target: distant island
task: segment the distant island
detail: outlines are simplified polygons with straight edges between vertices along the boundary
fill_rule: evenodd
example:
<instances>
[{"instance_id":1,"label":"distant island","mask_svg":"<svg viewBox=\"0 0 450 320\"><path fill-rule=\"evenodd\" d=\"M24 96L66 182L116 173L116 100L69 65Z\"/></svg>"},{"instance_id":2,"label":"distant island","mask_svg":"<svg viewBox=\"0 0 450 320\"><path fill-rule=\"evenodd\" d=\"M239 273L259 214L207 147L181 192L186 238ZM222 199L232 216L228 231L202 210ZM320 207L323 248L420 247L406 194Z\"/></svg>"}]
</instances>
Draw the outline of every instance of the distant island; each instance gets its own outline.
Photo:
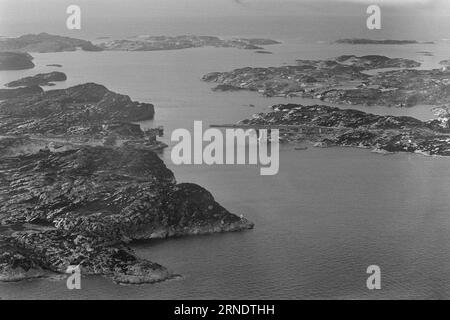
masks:
<instances>
[{"instance_id":1,"label":"distant island","mask_svg":"<svg viewBox=\"0 0 450 320\"><path fill-rule=\"evenodd\" d=\"M434 105L441 105L450 103L450 71L438 69L434 70L422 70L410 69L420 66L420 63L412 60L374 55L358 57L353 55L345 55L333 59L323 60L298 60L297 65L276 67L258 68L249 67L237 69L227 72L213 72L202 76L204 81L217 83L213 90L221 91L248 90L257 92L269 97L300 97L318 99L334 103L404 107L411 107L419 104ZM380 72L382 68L396 68L400 70ZM368 70L381 69L376 73L367 74Z\"/></svg>"},{"instance_id":2,"label":"distant island","mask_svg":"<svg viewBox=\"0 0 450 320\"><path fill-rule=\"evenodd\" d=\"M357 38L353 38L351 39L340 39L336 41L335 42L335 43L342 44L351 44L358 45L363 44L384 45L399 45L416 44L421 43L415 40L377 40L371 39ZM428 44L432 44L435 42L424 42Z\"/></svg>"},{"instance_id":3,"label":"distant island","mask_svg":"<svg viewBox=\"0 0 450 320\"><path fill-rule=\"evenodd\" d=\"M41 33L39 34L29 34L14 38L8 38L0 39L0 51L10 51L33 52L43 53L54 52L75 51L79 49L86 51L101 51L101 48L92 44L91 42L84 40L45 33Z\"/></svg>"},{"instance_id":4,"label":"distant island","mask_svg":"<svg viewBox=\"0 0 450 320\"><path fill-rule=\"evenodd\" d=\"M201 36L191 35L169 36L140 36L119 40L110 40L96 44L86 40L44 33L37 34L29 34L14 38L6 38L0 39L0 51L27 52L35 52L42 53L55 52L74 51L78 50L91 51L113 50L118 51L143 51L176 50L189 48L208 47L234 48L252 50L263 50L263 46L279 44L276 40L260 38L244 38L224 39L214 36ZM105 40L109 37L98 37L97 40Z\"/></svg>"},{"instance_id":5,"label":"distant island","mask_svg":"<svg viewBox=\"0 0 450 320\"><path fill-rule=\"evenodd\" d=\"M450 114L448 109L441 109L439 119L424 122L408 116L380 116L355 110L319 105L308 106L296 104L281 104L272 106L273 111L268 113L262 113L255 115L250 119L243 120L239 124L248 126L257 125L267 125L267 127L283 125L287 128L281 128L280 135L281 142L297 142L310 141L317 147L346 146L368 148L374 149L375 152L411 152L431 155L450 156L450 129L449 122Z\"/></svg>"},{"instance_id":6,"label":"distant island","mask_svg":"<svg viewBox=\"0 0 450 320\"><path fill-rule=\"evenodd\" d=\"M229 40L225 40L218 37L212 36L180 35L182 36L144 36L120 40L113 40L101 43L98 46L105 50L132 51L147 51L170 50L176 50L190 48L194 48L211 46L212 47L221 47L225 48L230 47L241 49L256 50L260 50L264 48L260 46L279 44L280 42L271 39L253 38L238 38Z\"/></svg>"}]
</instances>

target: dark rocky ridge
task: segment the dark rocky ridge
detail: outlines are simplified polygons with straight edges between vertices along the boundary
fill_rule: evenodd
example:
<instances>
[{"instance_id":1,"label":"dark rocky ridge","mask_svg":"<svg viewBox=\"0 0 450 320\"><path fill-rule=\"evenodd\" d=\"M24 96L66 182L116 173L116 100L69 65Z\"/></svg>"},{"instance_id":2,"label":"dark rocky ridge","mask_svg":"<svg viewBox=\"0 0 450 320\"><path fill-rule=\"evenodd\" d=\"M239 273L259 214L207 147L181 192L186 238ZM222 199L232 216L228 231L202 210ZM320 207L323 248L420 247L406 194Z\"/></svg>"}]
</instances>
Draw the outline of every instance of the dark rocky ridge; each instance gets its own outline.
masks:
<instances>
[{"instance_id":1,"label":"dark rocky ridge","mask_svg":"<svg viewBox=\"0 0 450 320\"><path fill-rule=\"evenodd\" d=\"M125 95L118 94L110 91L102 85L88 83L64 89L52 90L41 93L6 100L0 103L0 134L7 135L21 135L30 134L71 136L72 135L101 138L110 134L112 129L118 135L139 136L143 134L138 125L133 125L129 122L152 119L154 115L154 108L153 104L135 102ZM120 126L113 125L121 122ZM8 90L22 90L20 88Z\"/></svg>"},{"instance_id":2,"label":"dark rocky ridge","mask_svg":"<svg viewBox=\"0 0 450 320\"><path fill-rule=\"evenodd\" d=\"M0 52L0 70L20 70L34 68L33 57L27 53L21 52Z\"/></svg>"},{"instance_id":3,"label":"dark rocky ridge","mask_svg":"<svg viewBox=\"0 0 450 320\"><path fill-rule=\"evenodd\" d=\"M53 52L74 51L79 48L85 51L101 51L102 49L88 41L79 39L49 34L47 33L41 33L39 34L29 34L14 38L9 38L0 40L0 51L14 51L37 52L44 53Z\"/></svg>"},{"instance_id":4,"label":"dark rocky ridge","mask_svg":"<svg viewBox=\"0 0 450 320\"><path fill-rule=\"evenodd\" d=\"M5 84L6 87L19 87L24 86L22 87L33 86L44 86L55 85L51 82L59 81L63 81L67 80L67 76L64 73L55 71L55 72L37 74L37 75L22 78Z\"/></svg>"},{"instance_id":5,"label":"dark rocky ridge","mask_svg":"<svg viewBox=\"0 0 450 320\"><path fill-rule=\"evenodd\" d=\"M282 130L281 141L300 141L307 140L316 142L323 146L347 146L373 148L390 152L413 152L432 155L450 156L450 128L448 124L448 119L434 120L426 123L414 118L405 116L381 116L350 109L342 109L321 105L308 106L293 104L273 105L274 111L266 114L259 114L250 119L240 121L244 124L250 125L254 124L263 125L302 125L310 127L310 132L300 134L294 130ZM330 128L321 133L314 129L320 127Z\"/></svg>"},{"instance_id":6,"label":"dark rocky ridge","mask_svg":"<svg viewBox=\"0 0 450 320\"><path fill-rule=\"evenodd\" d=\"M252 228L251 223L232 214L215 202L211 194L199 186L191 184L176 184L174 176L154 152L129 148L83 147L58 153L43 151L33 154L1 158L0 163L0 220L3 231L0 240L0 280L15 280L42 275L45 271L64 272L68 266L80 264L84 275L95 274L107 276L120 283L142 283L160 281L172 277L171 272L159 265L138 258L126 245L129 241L242 230ZM18 225L22 226L23 230L13 231Z\"/></svg>"}]
</instances>

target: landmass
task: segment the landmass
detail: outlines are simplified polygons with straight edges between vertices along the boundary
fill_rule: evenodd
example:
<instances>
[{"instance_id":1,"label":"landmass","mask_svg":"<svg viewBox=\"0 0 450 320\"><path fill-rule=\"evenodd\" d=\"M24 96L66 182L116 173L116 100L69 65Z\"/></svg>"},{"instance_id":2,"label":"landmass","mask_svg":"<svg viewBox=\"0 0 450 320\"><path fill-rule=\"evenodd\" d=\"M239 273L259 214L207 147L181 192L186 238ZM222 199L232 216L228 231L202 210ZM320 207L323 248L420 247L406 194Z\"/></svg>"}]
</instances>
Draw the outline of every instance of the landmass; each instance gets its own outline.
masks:
<instances>
[{"instance_id":1,"label":"landmass","mask_svg":"<svg viewBox=\"0 0 450 320\"><path fill-rule=\"evenodd\" d=\"M64 89L51 90L38 94L27 95L6 100L0 103L0 135L38 135L50 136L81 137L101 139L113 134L119 137L142 137L144 134L140 127L132 122L152 119L154 115L154 108L152 104L132 101L128 96L115 93L101 85L93 83L88 83Z\"/></svg>"},{"instance_id":2,"label":"landmass","mask_svg":"<svg viewBox=\"0 0 450 320\"><path fill-rule=\"evenodd\" d=\"M416 53L421 55L424 56L431 57L435 55L432 53L433 52L428 51L417 51Z\"/></svg>"},{"instance_id":3,"label":"landmass","mask_svg":"<svg viewBox=\"0 0 450 320\"><path fill-rule=\"evenodd\" d=\"M37 86L50 86L54 85L53 82L62 81L67 80L67 76L63 72L54 72L37 74L37 75L22 78L5 84L6 87L16 87Z\"/></svg>"},{"instance_id":4,"label":"landmass","mask_svg":"<svg viewBox=\"0 0 450 320\"><path fill-rule=\"evenodd\" d=\"M10 99L20 97L38 94L43 93L43 89L41 87L37 86L29 86L27 87L11 89L0 89L0 100Z\"/></svg>"},{"instance_id":5,"label":"landmass","mask_svg":"<svg viewBox=\"0 0 450 320\"><path fill-rule=\"evenodd\" d=\"M34 63L32 62L33 58L32 56L25 52L0 52L0 70L17 70L30 69L35 67Z\"/></svg>"},{"instance_id":6,"label":"landmass","mask_svg":"<svg viewBox=\"0 0 450 320\"><path fill-rule=\"evenodd\" d=\"M0 51L13 51L32 52L47 53L52 52L75 51L79 49L86 51L101 51L102 49L88 41L74 38L48 34L49 33L41 33L37 34L29 34L14 38L0 39Z\"/></svg>"},{"instance_id":7,"label":"landmass","mask_svg":"<svg viewBox=\"0 0 450 320\"><path fill-rule=\"evenodd\" d=\"M32 154L0 159L1 180L0 199L0 219L3 230L0 240L0 281L15 281L44 275L48 272L64 273L69 265L80 266L83 275L100 275L108 277L118 283L135 284L156 282L171 278L173 274L163 266L139 258L127 245L130 241L243 230L253 227L251 223L230 213L216 202L209 192L197 185L184 183L177 184L172 172L168 170L158 156L150 151L128 148L85 147L61 152L42 151Z\"/></svg>"},{"instance_id":8,"label":"landmass","mask_svg":"<svg viewBox=\"0 0 450 320\"><path fill-rule=\"evenodd\" d=\"M266 126L270 129L272 125L280 129L280 142L298 142L309 141L320 147L337 146L344 146L368 148L384 152L411 152L429 155L450 156L450 128L448 120L450 115L448 108L442 109L440 118L424 122L414 118L405 116L382 116L349 109L343 109L322 105L316 105L308 106L296 104L281 104L272 106L273 112L256 114L250 119L242 120L240 124L248 127L257 126Z\"/></svg>"},{"instance_id":9,"label":"landmass","mask_svg":"<svg viewBox=\"0 0 450 320\"><path fill-rule=\"evenodd\" d=\"M37 94L5 100L0 105L0 281L16 281L47 276L54 273L65 273L69 266L80 266L82 275L102 275L118 283L131 284L151 283L172 278L174 274L165 267L153 262L139 258L128 246L132 241L251 229L254 225L244 218L234 215L218 204L207 190L195 184L177 183L173 174L151 148L145 148L146 135L134 121L153 118L154 105L132 101L128 96L115 93L98 84L88 83L66 89L52 90ZM98 144L98 138L118 137L103 144Z\"/></svg>"},{"instance_id":10,"label":"landmass","mask_svg":"<svg viewBox=\"0 0 450 320\"><path fill-rule=\"evenodd\" d=\"M324 60L298 60L297 65L265 68L253 68L249 67L237 69L229 72L212 72L202 77L204 81L219 83L213 90L227 91L232 90L248 90L258 92L268 97L300 97L316 99L341 104L377 105L384 106L411 107L419 104L430 105L441 105L450 103L450 71L443 69L426 70L408 69L417 67L421 64L412 60L374 55L359 57L352 55L345 55L334 59ZM398 70L382 71L383 68L402 68ZM369 73L368 71L379 71Z\"/></svg>"},{"instance_id":11,"label":"landmass","mask_svg":"<svg viewBox=\"0 0 450 320\"><path fill-rule=\"evenodd\" d=\"M176 50L190 48L194 48L210 46L215 47L232 47L240 49L258 50L263 49L261 46L279 44L280 42L271 39L251 38L238 38L229 40L225 40L218 37L211 36L182 35L173 37L167 36L142 36L128 39L118 40L113 40L102 43L98 46L105 50L134 51L146 51L169 50Z\"/></svg>"},{"instance_id":12,"label":"landmass","mask_svg":"<svg viewBox=\"0 0 450 320\"><path fill-rule=\"evenodd\" d=\"M336 43L341 44L352 44L357 45L364 44L385 45L401 45L412 44L416 44L421 43L415 40L378 40L370 39L358 38L355 38L351 39L340 39L336 41ZM432 42L426 42L429 43L434 43Z\"/></svg>"}]
</instances>

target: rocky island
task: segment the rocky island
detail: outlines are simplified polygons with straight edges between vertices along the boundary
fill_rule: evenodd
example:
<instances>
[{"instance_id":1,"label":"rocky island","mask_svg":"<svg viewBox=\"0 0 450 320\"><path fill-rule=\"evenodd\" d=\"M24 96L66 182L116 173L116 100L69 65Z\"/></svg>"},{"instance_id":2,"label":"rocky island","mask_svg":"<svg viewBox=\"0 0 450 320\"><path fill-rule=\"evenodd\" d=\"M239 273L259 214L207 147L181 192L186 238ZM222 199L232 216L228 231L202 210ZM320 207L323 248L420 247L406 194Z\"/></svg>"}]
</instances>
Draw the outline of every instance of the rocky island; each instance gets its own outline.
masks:
<instances>
[{"instance_id":1,"label":"rocky island","mask_svg":"<svg viewBox=\"0 0 450 320\"><path fill-rule=\"evenodd\" d=\"M88 41L74 38L48 34L49 33L40 33L38 34L29 34L14 38L10 38L0 39L0 51L10 51L33 52L45 53L52 52L74 51L78 49L86 51L101 51L102 49Z\"/></svg>"},{"instance_id":2,"label":"rocky island","mask_svg":"<svg viewBox=\"0 0 450 320\"><path fill-rule=\"evenodd\" d=\"M37 74L37 75L22 78L5 84L6 87L17 87L38 86L50 86L54 85L53 81L54 82L67 80L67 77L63 72L54 72Z\"/></svg>"},{"instance_id":3,"label":"rocky island","mask_svg":"<svg viewBox=\"0 0 450 320\"><path fill-rule=\"evenodd\" d=\"M348 55L328 60L298 60L297 65L291 66L260 68L242 68L227 72L213 72L202 77L204 81L219 83L213 90L227 91L232 90L248 90L258 92L268 97L278 96L285 97L304 97L342 104L379 105L384 106L411 107L419 104L438 105L450 103L450 71L445 69L425 70L410 69L421 65L417 62L412 60L399 58L391 58L375 55L359 57ZM382 71L383 68L402 68L398 70ZM369 73L367 71L379 71Z\"/></svg>"},{"instance_id":4,"label":"rocky island","mask_svg":"<svg viewBox=\"0 0 450 320\"><path fill-rule=\"evenodd\" d=\"M0 70L18 70L29 69L34 68L33 57L27 53L23 52L0 52Z\"/></svg>"},{"instance_id":5,"label":"rocky island","mask_svg":"<svg viewBox=\"0 0 450 320\"><path fill-rule=\"evenodd\" d=\"M102 43L98 46L105 50L132 51L146 51L169 50L176 50L180 49L204 47L208 46L217 47L231 47L241 49L258 50L264 49L260 46L279 44L280 42L271 39L251 38L238 38L229 40L225 40L218 37L212 36L181 35L172 37L166 36L143 36L121 40L113 40Z\"/></svg>"},{"instance_id":6,"label":"rocky island","mask_svg":"<svg viewBox=\"0 0 450 320\"><path fill-rule=\"evenodd\" d=\"M79 265L83 275L103 275L118 283L133 284L154 282L169 279L174 276L168 269L156 263L141 259L127 246L131 241L252 229L252 223L229 212L217 203L209 192L195 184L177 183L173 174L152 150L122 143L96 145L93 140L114 135L123 139L143 139L146 133L131 121L153 118L153 105L133 101L127 96L115 93L98 84L88 83L65 89L48 91L3 101L0 108L0 281L16 281L67 272L67 267Z\"/></svg>"},{"instance_id":7,"label":"rocky island","mask_svg":"<svg viewBox=\"0 0 450 320\"><path fill-rule=\"evenodd\" d=\"M310 141L321 147L332 146L345 146L371 148L376 151L389 152L412 152L430 155L450 156L450 129L448 120L449 116L448 109L442 109L440 119L424 122L408 116L382 116L349 109L343 109L322 105L307 106L295 104L281 104L272 106L273 112L257 114L250 119L242 120L240 124L250 127L254 125L271 127L272 126L286 126L281 129L280 138L281 142L295 142Z\"/></svg>"},{"instance_id":8,"label":"rocky island","mask_svg":"<svg viewBox=\"0 0 450 320\"><path fill-rule=\"evenodd\" d=\"M351 39L340 39L335 42L338 44L343 44L364 45L369 44L374 45L399 45L414 44L418 44L419 42L415 40L378 40L359 38L353 38Z\"/></svg>"}]
</instances>

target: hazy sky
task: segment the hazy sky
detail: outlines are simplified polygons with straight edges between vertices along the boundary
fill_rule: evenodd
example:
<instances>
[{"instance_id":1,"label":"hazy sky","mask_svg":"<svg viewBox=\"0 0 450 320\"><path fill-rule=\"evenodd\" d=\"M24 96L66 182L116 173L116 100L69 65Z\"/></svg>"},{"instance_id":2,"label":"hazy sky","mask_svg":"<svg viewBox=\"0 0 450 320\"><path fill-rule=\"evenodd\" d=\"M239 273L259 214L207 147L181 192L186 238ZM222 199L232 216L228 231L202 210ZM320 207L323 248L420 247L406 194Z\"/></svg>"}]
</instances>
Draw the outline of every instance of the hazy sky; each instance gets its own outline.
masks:
<instances>
[{"instance_id":1,"label":"hazy sky","mask_svg":"<svg viewBox=\"0 0 450 320\"><path fill-rule=\"evenodd\" d=\"M321 15L357 15L364 11L369 4L380 4L385 14L422 15L450 15L450 0L0 0L0 19L9 21L20 19L24 21L58 18L60 14L65 14L65 8L71 4L78 4L87 14L96 15L101 14L112 17L129 16L139 17L144 16L197 16L208 15L212 16L241 15L308 15L312 14Z\"/></svg>"},{"instance_id":2,"label":"hazy sky","mask_svg":"<svg viewBox=\"0 0 450 320\"><path fill-rule=\"evenodd\" d=\"M328 16L366 16L366 8L371 4L380 4L383 16L416 16L423 20L424 17L431 17L426 21L432 21L434 16L450 16L450 0L0 0L0 35L8 35L44 31L65 32L64 26L67 18L66 9L71 3L81 6L84 26L92 27L82 30L88 32L98 25L121 27L151 21L162 20L166 25L176 21L183 17L199 17L199 21L208 18L238 16L242 17L253 16L264 18L268 17L287 16L301 17ZM413 23L417 20L407 18L408 23Z\"/></svg>"}]
</instances>

